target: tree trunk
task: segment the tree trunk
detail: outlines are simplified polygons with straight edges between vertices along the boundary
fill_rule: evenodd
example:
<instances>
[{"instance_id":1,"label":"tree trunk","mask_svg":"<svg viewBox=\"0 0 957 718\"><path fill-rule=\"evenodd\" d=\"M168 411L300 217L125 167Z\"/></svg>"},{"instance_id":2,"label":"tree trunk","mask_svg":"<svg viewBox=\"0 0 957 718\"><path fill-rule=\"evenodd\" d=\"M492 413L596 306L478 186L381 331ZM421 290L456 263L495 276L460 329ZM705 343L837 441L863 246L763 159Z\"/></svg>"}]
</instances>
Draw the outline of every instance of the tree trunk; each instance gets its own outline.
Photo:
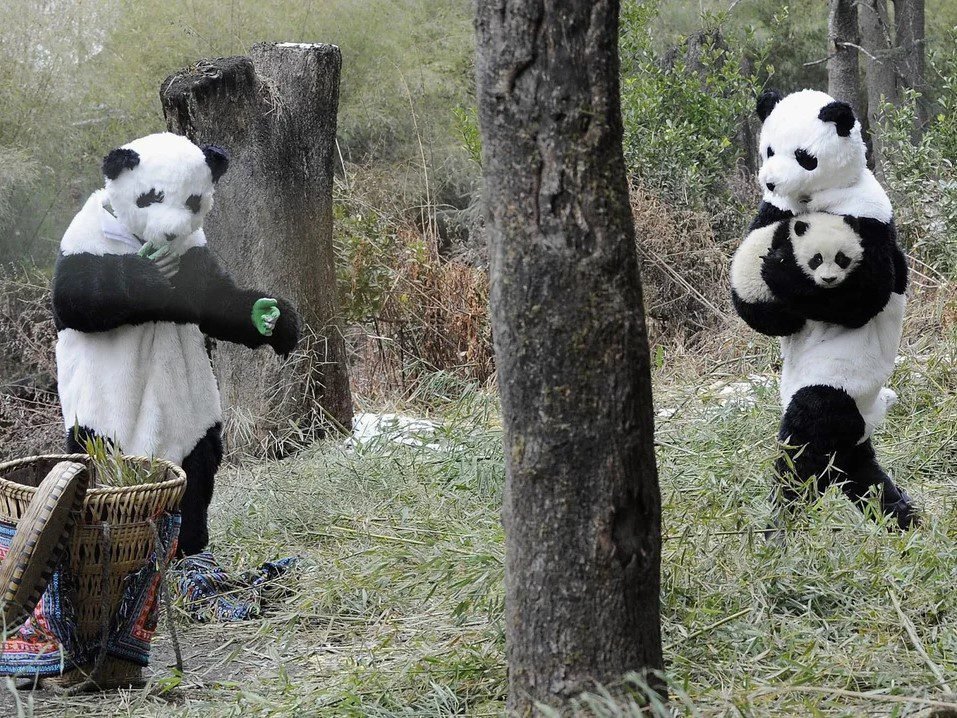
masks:
<instances>
[{"instance_id":1,"label":"tree trunk","mask_svg":"<svg viewBox=\"0 0 957 718\"><path fill-rule=\"evenodd\" d=\"M506 533L506 620L510 714L532 715L536 701L558 706L597 683L614 684L625 672L663 669L659 614L660 499L653 445L653 414L648 347L622 146L619 82L618 1L477 0L477 83L490 234L491 308L505 436L507 472L503 516Z\"/></svg>"},{"instance_id":2,"label":"tree trunk","mask_svg":"<svg viewBox=\"0 0 957 718\"><path fill-rule=\"evenodd\" d=\"M921 92L922 97L917 101L918 118L918 127L914 130L919 133L927 122L928 116L928 98L924 97L926 93L925 80L925 0L894 0L894 17L896 32L896 41L900 54L900 60L898 66L902 86Z\"/></svg>"},{"instance_id":3,"label":"tree trunk","mask_svg":"<svg viewBox=\"0 0 957 718\"><path fill-rule=\"evenodd\" d=\"M860 44L856 0L829 0L828 37L828 94L851 105L856 115L863 121L860 87L860 77L858 51L856 46Z\"/></svg>"},{"instance_id":4,"label":"tree trunk","mask_svg":"<svg viewBox=\"0 0 957 718\"><path fill-rule=\"evenodd\" d=\"M882 103L887 102L895 105L898 101L896 70L893 54L893 44L888 17L886 0L859 0L859 23L861 35L861 44L865 51L865 81L867 93L868 120L871 132L872 158L875 173L879 179L883 180L883 151L881 138L883 117Z\"/></svg>"},{"instance_id":5,"label":"tree trunk","mask_svg":"<svg viewBox=\"0 0 957 718\"><path fill-rule=\"evenodd\" d=\"M352 408L336 288L332 239L332 204L333 158L341 60L339 49L331 45L261 44L252 48L249 56L203 61L168 78L161 88L161 100L169 129L200 143L220 144L232 152L229 170L217 186L216 203L205 224L209 244L239 284L282 296L298 307L304 324L303 341L293 358L283 362L266 349L255 351L224 343L213 343L212 357L223 398L228 446L270 454L283 454L290 443L313 439L320 425L351 427Z\"/></svg>"}]
</instances>

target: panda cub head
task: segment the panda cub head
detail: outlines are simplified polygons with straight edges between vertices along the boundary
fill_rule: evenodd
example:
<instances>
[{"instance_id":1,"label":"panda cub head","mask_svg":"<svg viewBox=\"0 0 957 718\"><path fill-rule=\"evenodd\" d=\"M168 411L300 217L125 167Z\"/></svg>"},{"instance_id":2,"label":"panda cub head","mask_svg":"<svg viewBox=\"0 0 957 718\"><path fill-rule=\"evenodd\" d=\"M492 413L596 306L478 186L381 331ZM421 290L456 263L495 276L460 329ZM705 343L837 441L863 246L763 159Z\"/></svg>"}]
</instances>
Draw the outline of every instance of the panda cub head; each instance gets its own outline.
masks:
<instances>
[{"instance_id":1,"label":"panda cub head","mask_svg":"<svg viewBox=\"0 0 957 718\"><path fill-rule=\"evenodd\" d=\"M850 106L820 91L804 90L784 96L773 90L767 90L758 98L757 113L762 122L759 142L762 164L758 176L758 183L768 200L768 193L796 202L807 202L816 192L853 186L866 170L866 148L861 135L861 125Z\"/></svg>"},{"instance_id":2,"label":"panda cub head","mask_svg":"<svg viewBox=\"0 0 957 718\"><path fill-rule=\"evenodd\" d=\"M213 204L214 183L226 172L228 156L224 149L211 145L199 147L184 137L167 132L145 136L111 151L103 160L102 169L106 182L105 191L114 215L133 234L145 242L160 246L198 230Z\"/></svg>"},{"instance_id":3,"label":"panda cub head","mask_svg":"<svg viewBox=\"0 0 957 718\"><path fill-rule=\"evenodd\" d=\"M796 264L809 279L822 289L830 289L840 286L853 272L860 263L864 253L855 218L821 213L811 213L789 220L791 243Z\"/></svg>"}]
</instances>

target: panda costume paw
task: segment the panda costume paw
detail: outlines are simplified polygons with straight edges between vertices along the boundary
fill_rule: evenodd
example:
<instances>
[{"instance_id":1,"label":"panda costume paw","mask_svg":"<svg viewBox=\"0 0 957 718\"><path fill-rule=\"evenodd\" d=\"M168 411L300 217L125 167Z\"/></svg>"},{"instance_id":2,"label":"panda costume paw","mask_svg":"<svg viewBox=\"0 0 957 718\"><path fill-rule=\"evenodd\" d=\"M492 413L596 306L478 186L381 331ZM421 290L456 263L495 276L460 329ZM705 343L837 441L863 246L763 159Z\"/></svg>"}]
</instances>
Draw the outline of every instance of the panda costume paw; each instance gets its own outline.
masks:
<instances>
[{"instance_id":1,"label":"panda costume paw","mask_svg":"<svg viewBox=\"0 0 957 718\"><path fill-rule=\"evenodd\" d=\"M870 438L893 404L885 384L892 372L901 336L907 279L906 259L897 244L890 199L867 168L860 125L850 107L821 92L806 90L784 97L771 90L758 98L757 113L763 123L759 143L763 161L758 178L764 197L749 232L733 258L731 269L732 297L736 311L756 331L781 338L782 354L781 399L784 412L779 434L784 450L776 465L778 503L790 504L802 497L796 487L809 487L817 493L833 482L861 509L874 486L881 487L881 510L903 529L917 524L917 513L909 496L892 482L877 461Z\"/></svg>"},{"instance_id":2,"label":"panda costume paw","mask_svg":"<svg viewBox=\"0 0 957 718\"><path fill-rule=\"evenodd\" d=\"M198 147L182 136L164 133L143 137L108 153L102 164L106 187L92 195L70 224L62 239L53 284L53 308L58 337L56 348L59 392L70 449L82 451L85 437L100 436L130 453L167 459L184 467L187 477L179 553L199 553L207 544L207 512L222 454L220 397L207 352L205 336L255 347L269 345L279 354L291 353L299 340L299 318L291 304L276 297L280 314L269 336L262 334L251 319L253 305L268 292L238 287L209 250L201 223L213 204L214 184L228 168L228 154L217 146Z\"/></svg>"}]
</instances>

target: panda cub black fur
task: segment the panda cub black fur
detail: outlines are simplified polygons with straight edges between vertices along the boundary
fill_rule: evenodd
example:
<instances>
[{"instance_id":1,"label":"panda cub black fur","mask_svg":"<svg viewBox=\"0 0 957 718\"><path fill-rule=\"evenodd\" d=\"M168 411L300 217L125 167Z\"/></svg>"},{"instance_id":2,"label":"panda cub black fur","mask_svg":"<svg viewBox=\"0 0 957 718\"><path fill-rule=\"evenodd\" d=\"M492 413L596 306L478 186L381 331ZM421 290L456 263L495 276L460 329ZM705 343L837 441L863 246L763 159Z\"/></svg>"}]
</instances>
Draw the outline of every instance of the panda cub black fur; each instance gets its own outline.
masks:
<instances>
[{"instance_id":1,"label":"panda cub black fur","mask_svg":"<svg viewBox=\"0 0 957 718\"><path fill-rule=\"evenodd\" d=\"M53 309L58 338L56 350L59 393L70 452L84 452L87 437L99 436L118 445L125 453L163 458L182 466L187 474L179 544L181 554L199 553L207 544L207 512L222 455L220 398L203 335L252 347L268 345L279 355L294 350L299 334L297 313L291 305L262 291L238 288L207 246L201 223L213 204L214 185L228 168L227 152L215 146L199 147L180 135L161 133L141 138L110 152L103 162L106 187L92 194L63 235L53 283Z\"/></svg>"},{"instance_id":2,"label":"panda cub black fur","mask_svg":"<svg viewBox=\"0 0 957 718\"><path fill-rule=\"evenodd\" d=\"M759 97L757 111L763 124L759 143L763 160L758 180L765 194L760 209L732 263L732 300L739 315L756 331L781 338L783 365L780 390L784 415L778 437L788 448L775 467L784 482L780 494L790 506L799 497L796 488L816 477L819 490L834 482L860 507L871 486L881 486L882 510L904 528L917 523L917 513L906 493L898 488L878 464L870 438L897 397L882 385L890 378L899 345L906 299L907 265L896 239L892 208L885 192L867 168L860 125L849 106L821 92L806 90L783 97L771 90Z\"/></svg>"}]
</instances>

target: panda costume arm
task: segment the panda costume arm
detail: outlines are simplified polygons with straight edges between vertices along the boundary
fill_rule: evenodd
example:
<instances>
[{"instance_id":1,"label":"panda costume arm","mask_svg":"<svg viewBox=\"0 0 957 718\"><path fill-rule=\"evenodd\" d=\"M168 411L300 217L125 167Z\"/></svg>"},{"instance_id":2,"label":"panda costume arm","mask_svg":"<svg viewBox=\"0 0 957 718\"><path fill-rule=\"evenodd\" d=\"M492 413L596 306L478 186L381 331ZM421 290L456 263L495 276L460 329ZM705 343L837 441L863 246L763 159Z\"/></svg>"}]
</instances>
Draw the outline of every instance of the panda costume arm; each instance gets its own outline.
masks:
<instances>
[{"instance_id":1,"label":"panda costume arm","mask_svg":"<svg viewBox=\"0 0 957 718\"><path fill-rule=\"evenodd\" d=\"M758 214L756 215L749 228L749 232L774 224L786 219L789 219L795 215L791 211L779 208L770 202L764 200L760 203Z\"/></svg>"},{"instance_id":2,"label":"panda costume arm","mask_svg":"<svg viewBox=\"0 0 957 718\"><path fill-rule=\"evenodd\" d=\"M863 254L860 261L848 278L837 287L822 290L802 269L795 258L791 235L791 222L781 222L774 231L771 250L764 260L761 275L771 293L800 315L812 320L837 324L850 328L862 327L884 309L893 291L900 286L906 287L906 264L894 238L893 225L869 218L844 217L844 220L860 238ZM795 231L803 224L797 221ZM903 273L903 282L899 277Z\"/></svg>"},{"instance_id":3,"label":"panda costume arm","mask_svg":"<svg viewBox=\"0 0 957 718\"><path fill-rule=\"evenodd\" d=\"M265 336L258 331L252 320L253 305L261 298L271 296L266 292L239 288L205 245L188 249L181 259L179 271L173 279L174 286L197 308L199 329L206 335L219 340L242 344L253 349L268 344L277 354L286 355L294 349L299 340L299 321L295 309L285 300L275 298L281 314L270 336Z\"/></svg>"},{"instance_id":4,"label":"panda costume arm","mask_svg":"<svg viewBox=\"0 0 957 718\"><path fill-rule=\"evenodd\" d=\"M181 301L171 284L150 261L135 254L115 254L97 255L85 252L70 254L60 254L56 264L52 294L54 319L57 330L72 329L84 332L104 332L126 325L157 321L186 323L198 321L198 313L186 302Z\"/></svg>"},{"instance_id":5,"label":"panda costume arm","mask_svg":"<svg viewBox=\"0 0 957 718\"><path fill-rule=\"evenodd\" d=\"M731 268L732 301L739 316L754 330L769 336L788 336L800 330L805 325L805 318L795 312L772 293L762 275L762 267L771 248L776 228L774 224L755 229L748 234L733 256Z\"/></svg>"}]
</instances>

